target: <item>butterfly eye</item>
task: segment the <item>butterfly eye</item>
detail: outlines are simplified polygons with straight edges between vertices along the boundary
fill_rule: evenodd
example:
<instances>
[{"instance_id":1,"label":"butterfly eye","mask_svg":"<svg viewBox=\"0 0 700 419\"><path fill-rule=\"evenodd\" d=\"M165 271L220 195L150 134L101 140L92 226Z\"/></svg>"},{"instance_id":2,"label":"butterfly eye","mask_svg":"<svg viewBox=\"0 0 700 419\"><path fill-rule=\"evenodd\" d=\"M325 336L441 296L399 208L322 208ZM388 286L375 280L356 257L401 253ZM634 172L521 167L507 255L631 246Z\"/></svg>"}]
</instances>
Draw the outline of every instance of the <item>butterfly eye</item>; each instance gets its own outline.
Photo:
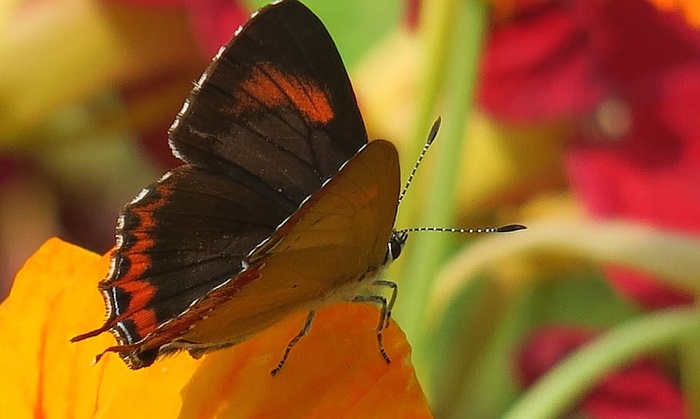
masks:
<instances>
[{"instance_id":1,"label":"butterfly eye","mask_svg":"<svg viewBox=\"0 0 700 419\"><path fill-rule=\"evenodd\" d=\"M384 261L384 265L387 265L395 260L399 257L408 237L408 233L404 231L393 231L390 239L387 245L387 252Z\"/></svg>"}]
</instances>

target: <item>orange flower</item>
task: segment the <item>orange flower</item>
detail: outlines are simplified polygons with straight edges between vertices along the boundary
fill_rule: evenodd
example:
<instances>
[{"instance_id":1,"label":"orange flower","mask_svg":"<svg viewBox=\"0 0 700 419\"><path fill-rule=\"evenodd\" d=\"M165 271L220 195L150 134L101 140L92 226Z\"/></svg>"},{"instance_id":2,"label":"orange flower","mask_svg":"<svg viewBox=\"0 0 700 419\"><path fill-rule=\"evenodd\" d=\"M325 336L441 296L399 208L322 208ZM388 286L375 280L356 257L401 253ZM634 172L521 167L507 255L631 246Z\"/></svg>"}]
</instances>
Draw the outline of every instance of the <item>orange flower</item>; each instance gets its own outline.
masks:
<instances>
[{"instance_id":1,"label":"orange flower","mask_svg":"<svg viewBox=\"0 0 700 419\"><path fill-rule=\"evenodd\" d=\"M76 344L68 343L72 336L100 325L104 315L104 305L95 287L108 268L108 259L53 238L45 243L26 263L17 276L11 294L0 306L0 369L3 375L0 385L3 401L0 405L0 417L86 418L90 417L227 417L409 417L422 418L431 416L410 362L410 348L402 333L394 323L385 331L385 346L393 361L389 366L385 364L378 352L373 332L379 316L375 308L354 304L340 304L319 311L311 331L294 349L284 369L274 378L268 373L276 364L288 340L297 333L304 320L305 312L293 316L241 344L195 360L184 354L161 360L151 367L136 371L128 369L116 355L108 354L96 365L92 365L94 356L113 343L113 338L107 334Z\"/></svg>"},{"instance_id":2,"label":"orange flower","mask_svg":"<svg viewBox=\"0 0 700 419\"><path fill-rule=\"evenodd\" d=\"M659 9L667 11L676 11L682 14L687 22L692 26L696 27L700 27L700 4L695 0L651 0Z\"/></svg>"}]
</instances>

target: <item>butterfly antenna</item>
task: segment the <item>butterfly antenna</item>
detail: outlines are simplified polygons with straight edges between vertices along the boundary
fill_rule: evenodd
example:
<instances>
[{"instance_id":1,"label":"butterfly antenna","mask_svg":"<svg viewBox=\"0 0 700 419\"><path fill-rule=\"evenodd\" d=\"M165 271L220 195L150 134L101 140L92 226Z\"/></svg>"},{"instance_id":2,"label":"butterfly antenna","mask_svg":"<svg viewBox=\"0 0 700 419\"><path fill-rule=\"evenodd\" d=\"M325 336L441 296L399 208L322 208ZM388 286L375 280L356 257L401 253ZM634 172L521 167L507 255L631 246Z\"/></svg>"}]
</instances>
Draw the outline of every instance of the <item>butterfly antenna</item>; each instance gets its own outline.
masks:
<instances>
[{"instance_id":1,"label":"butterfly antenna","mask_svg":"<svg viewBox=\"0 0 700 419\"><path fill-rule=\"evenodd\" d=\"M434 232L463 233L471 234L490 233L499 233L512 232L528 228L526 226L518 224L510 224L504 226L493 228L494 227L482 228L453 228L431 227L420 227L403 229L396 232L397 235L406 234L410 232L423 232L427 231Z\"/></svg>"},{"instance_id":2,"label":"butterfly antenna","mask_svg":"<svg viewBox=\"0 0 700 419\"><path fill-rule=\"evenodd\" d=\"M406 193L412 181L417 170L431 145L436 137L441 123L441 119L439 116L432 126L427 139L410 174L402 191L398 199L399 205L406 194Z\"/></svg>"},{"instance_id":3,"label":"butterfly antenna","mask_svg":"<svg viewBox=\"0 0 700 419\"><path fill-rule=\"evenodd\" d=\"M510 224L499 227L477 228L454 228L432 227L418 227L399 230L394 232L392 237L402 238L401 245L405 243L408 233L413 232L441 232L469 234L494 233L501 233L512 232L528 228L526 226L518 224ZM438 117L431 128L425 143L412 170L409 175L405 185L398 199L399 205L404 198L417 170L426 154L436 137L440 127L442 118Z\"/></svg>"}]
</instances>

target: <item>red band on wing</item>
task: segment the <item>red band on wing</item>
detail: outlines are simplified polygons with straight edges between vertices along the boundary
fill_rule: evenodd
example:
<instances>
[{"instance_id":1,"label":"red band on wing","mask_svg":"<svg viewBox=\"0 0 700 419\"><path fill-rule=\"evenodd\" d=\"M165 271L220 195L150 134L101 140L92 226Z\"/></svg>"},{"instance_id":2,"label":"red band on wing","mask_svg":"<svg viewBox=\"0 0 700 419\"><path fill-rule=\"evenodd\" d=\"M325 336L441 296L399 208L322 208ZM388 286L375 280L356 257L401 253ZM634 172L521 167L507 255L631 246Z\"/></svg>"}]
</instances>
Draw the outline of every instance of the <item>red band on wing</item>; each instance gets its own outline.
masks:
<instances>
[{"instance_id":1,"label":"red band on wing","mask_svg":"<svg viewBox=\"0 0 700 419\"><path fill-rule=\"evenodd\" d=\"M126 240L122 246L115 248L113 257L118 268L110 272L110 276L103 281L100 286L110 306L119 305L118 311L110 308L110 317L105 324L112 328L118 321L129 320L134 324L136 335L143 337L156 330L158 323L156 313L152 308L148 308L152 303L157 290L146 276L149 269L153 264L149 253L156 243L153 233L157 226L157 220L153 213L163 206L171 192L166 184L157 184L155 189L128 205L122 216L126 218L126 223L134 226L118 233ZM128 298L121 299L114 295L127 295ZM119 312L118 316L113 313Z\"/></svg>"},{"instance_id":2,"label":"red band on wing","mask_svg":"<svg viewBox=\"0 0 700 419\"><path fill-rule=\"evenodd\" d=\"M231 283L212 292L202 299L196 306L169 322L154 330L150 330L148 335L137 345L130 345L118 346L112 351L121 353L136 352L142 352L151 349L158 348L175 340L186 333L198 322L205 318L208 313L223 302L228 300L238 293L243 287L260 278L260 269L264 266L262 264L251 267L247 270L239 274ZM138 315L131 318L137 323L141 320ZM146 313L142 311L136 314Z\"/></svg>"},{"instance_id":3,"label":"red band on wing","mask_svg":"<svg viewBox=\"0 0 700 419\"><path fill-rule=\"evenodd\" d=\"M144 310L139 310L131 314L129 317L134 323L139 336L146 336L156 330L158 325L154 310L150 309Z\"/></svg>"},{"instance_id":4,"label":"red band on wing","mask_svg":"<svg viewBox=\"0 0 700 419\"><path fill-rule=\"evenodd\" d=\"M316 123L328 123L333 119L334 113L327 96L323 89L312 81L293 75L287 75L267 63L255 68L247 80L242 83L242 89L263 104L271 108L285 105L289 101L310 121ZM241 94L237 94L236 99L241 106L240 110L260 109L260 102L254 102L251 98Z\"/></svg>"}]
</instances>

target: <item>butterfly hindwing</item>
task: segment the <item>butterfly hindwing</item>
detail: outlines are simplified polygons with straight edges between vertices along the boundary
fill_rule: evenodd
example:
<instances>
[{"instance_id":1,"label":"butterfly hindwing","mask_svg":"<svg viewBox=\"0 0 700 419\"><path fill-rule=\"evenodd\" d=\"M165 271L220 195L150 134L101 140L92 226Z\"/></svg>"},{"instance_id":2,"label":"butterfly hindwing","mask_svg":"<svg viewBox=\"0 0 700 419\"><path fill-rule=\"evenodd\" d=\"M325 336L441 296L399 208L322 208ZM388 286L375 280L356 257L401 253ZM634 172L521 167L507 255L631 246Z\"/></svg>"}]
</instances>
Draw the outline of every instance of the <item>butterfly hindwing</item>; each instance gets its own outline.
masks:
<instances>
[{"instance_id":1,"label":"butterfly hindwing","mask_svg":"<svg viewBox=\"0 0 700 419\"><path fill-rule=\"evenodd\" d=\"M212 174L187 165L170 172L156 183L146 188L121 211L117 231L117 245L113 251L111 271L100 286L108 303L109 311L106 326L113 327L121 342L132 344L145 337L165 321L182 313L194 301L241 271L241 263L251 248L270 235L286 216L286 211L254 191L219 174Z\"/></svg>"}]
</instances>

